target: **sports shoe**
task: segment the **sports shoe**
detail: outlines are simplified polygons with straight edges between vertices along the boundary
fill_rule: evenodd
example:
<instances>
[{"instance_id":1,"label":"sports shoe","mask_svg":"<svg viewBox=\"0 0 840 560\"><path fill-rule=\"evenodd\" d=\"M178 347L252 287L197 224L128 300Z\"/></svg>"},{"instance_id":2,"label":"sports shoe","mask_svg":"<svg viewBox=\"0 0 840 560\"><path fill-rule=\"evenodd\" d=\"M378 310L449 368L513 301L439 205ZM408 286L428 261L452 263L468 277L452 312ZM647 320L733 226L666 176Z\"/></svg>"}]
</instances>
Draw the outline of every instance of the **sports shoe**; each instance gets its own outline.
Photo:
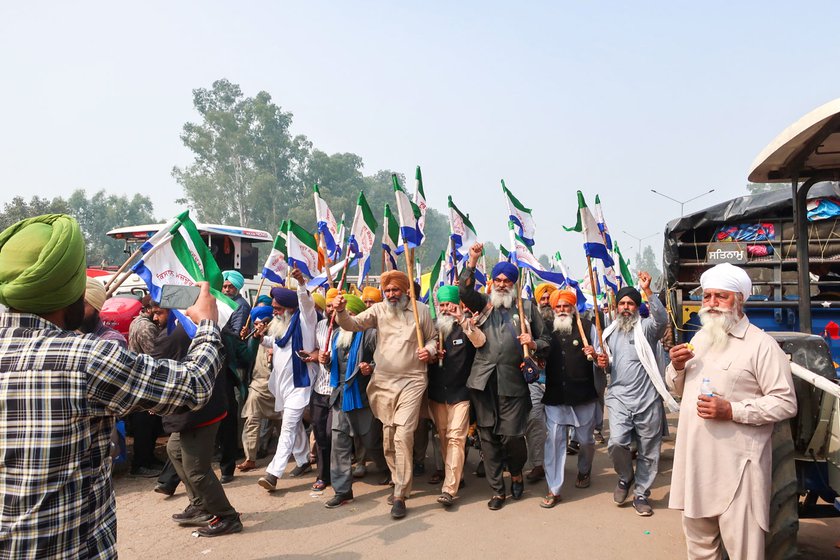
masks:
<instances>
[{"instance_id":1,"label":"sports shoe","mask_svg":"<svg viewBox=\"0 0 840 560\"><path fill-rule=\"evenodd\" d=\"M591 483L591 473L580 473L580 471L577 475L577 479L575 485L576 488L588 488Z\"/></svg>"},{"instance_id":2,"label":"sports shoe","mask_svg":"<svg viewBox=\"0 0 840 560\"><path fill-rule=\"evenodd\" d=\"M633 501L633 506L636 512L639 516L648 517L653 515L653 509L650 505L647 498L644 496L636 496Z\"/></svg>"},{"instance_id":3,"label":"sports shoe","mask_svg":"<svg viewBox=\"0 0 840 560\"><path fill-rule=\"evenodd\" d=\"M191 504L189 504L182 513L177 513L172 515L172 520L183 526L204 525L213 518L213 515Z\"/></svg>"},{"instance_id":4,"label":"sports shoe","mask_svg":"<svg viewBox=\"0 0 840 560\"><path fill-rule=\"evenodd\" d=\"M354 499L352 492L345 494L336 494L329 500L325 503L325 507L329 509L337 508L348 503L352 502Z\"/></svg>"},{"instance_id":5,"label":"sports shoe","mask_svg":"<svg viewBox=\"0 0 840 560\"><path fill-rule=\"evenodd\" d=\"M240 519L240 515L238 513L231 516L223 518L219 517L213 517L209 524L196 530L199 536L208 537L213 537L240 532L244 529Z\"/></svg>"},{"instance_id":6,"label":"sports shoe","mask_svg":"<svg viewBox=\"0 0 840 560\"><path fill-rule=\"evenodd\" d=\"M289 476L294 478L301 476L306 473L311 471L312 469L311 463L306 463L303 465L299 465L294 468L291 472Z\"/></svg>"},{"instance_id":7,"label":"sports shoe","mask_svg":"<svg viewBox=\"0 0 840 560\"><path fill-rule=\"evenodd\" d=\"M391 511L391 517L394 519L400 519L406 516L406 509L405 500L400 498L395 498L393 501L393 505Z\"/></svg>"},{"instance_id":8,"label":"sports shoe","mask_svg":"<svg viewBox=\"0 0 840 560\"><path fill-rule=\"evenodd\" d=\"M275 491L278 478L270 473L267 473L258 480L258 484L263 488L270 492Z\"/></svg>"},{"instance_id":9,"label":"sports shoe","mask_svg":"<svg viewBox=\"0 0 840 560\"><path fill-rule=\"evenodd\" d=\"M623 504L626 500L629 494L630 482L626 482L620 479L614 491L613 498L615 504L619 505Z\"/></svg>"}]
</instances>

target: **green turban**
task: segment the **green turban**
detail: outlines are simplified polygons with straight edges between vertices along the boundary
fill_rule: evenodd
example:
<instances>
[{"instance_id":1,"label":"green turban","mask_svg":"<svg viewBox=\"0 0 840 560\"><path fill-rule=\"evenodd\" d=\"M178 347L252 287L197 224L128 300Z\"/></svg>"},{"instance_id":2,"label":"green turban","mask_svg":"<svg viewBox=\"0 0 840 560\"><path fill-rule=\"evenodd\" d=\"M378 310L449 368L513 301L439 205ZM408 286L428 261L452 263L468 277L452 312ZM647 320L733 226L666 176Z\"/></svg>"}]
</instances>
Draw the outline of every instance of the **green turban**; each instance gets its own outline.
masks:
<instances>
[{"instance_id":1,"label":"green turban","mask_svg":"<svg viewBox=\"0 0 840 560\"><path fill-rule=\"evenodd\" d=\"M460 303L459 295L458 286L452 285L444 285L439 288L437 292L437 298L439 302L447 302L456 304Z\"/></svg>"},{"instance_id":2,"label":"green turban","mask_svg":"<svg viewBox=\"0 0 840 560\"><path fill-rule=\"evenodd\" d=\"M78 222L72 217L61 214L49 214L22 220L0 233L0 303L19 311L35 313L47 313L66 307L79 300L85 292L86 283L85 262L85 244Z\"/></svg>"},{"instance_id":3,"label":"green turban","mask_svg":"<svg viewBox=\"0 0 840 560\"><path fill-rule=\"evenodd\" d=\"M367 308L362 299L357 296L353 294L342 294L346 302L346 309L350 312L355 314L359 314Z\"/></svg>"}]
</instances>

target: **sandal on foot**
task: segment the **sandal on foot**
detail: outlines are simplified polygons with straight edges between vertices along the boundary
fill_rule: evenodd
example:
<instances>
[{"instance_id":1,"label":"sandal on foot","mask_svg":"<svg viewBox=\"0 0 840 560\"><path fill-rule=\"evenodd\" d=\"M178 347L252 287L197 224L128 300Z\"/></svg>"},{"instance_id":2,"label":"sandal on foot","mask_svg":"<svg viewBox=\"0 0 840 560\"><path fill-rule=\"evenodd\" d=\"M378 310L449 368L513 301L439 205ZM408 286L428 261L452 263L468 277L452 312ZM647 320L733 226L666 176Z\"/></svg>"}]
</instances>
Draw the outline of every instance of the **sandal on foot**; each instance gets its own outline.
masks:
<instances>
[{"instance_id":1,"label":"sandal on foot","mask_svg":"<svg viewBox=\"0 0 840 560\"><path fill-rule=\"evenodd\" d=\"M327 486L327 485L323 480L319 479L318 479L311 487L313 491L324 491Z\"/></svg>"},{"instance_id":2,"label":"sandal on foot","mask_svg":"<svg viewBox=\"0 0 840 560\"><path fill-rule=\"evenodd\" d=\"M555 507L562 499L560 495L555 495L549 492L543 499L540 504L540 507L548 509Z\"/></svg>"},{"instance_id":3,"label":"sandal on foot","mask_svg":"<svg viewBox=\"0 0 840 560\"><path fill-rule=\"evenodd\" d=\"M428 481L427 480L428 484L438 484L444 481L444 471L435 471L430 477Z\"/></svg>"},{"instance_id":4,"label":"sandal on foot","mask_svg":"<svg viewBox=\"0 0 840 560\"><path fill-rule=\"evenodd\" d=\"M452 495L447 492L443 492L437 499L437 502L445 507L449 507L453 505L454 499Z\"/></svg>"}]
</instances>

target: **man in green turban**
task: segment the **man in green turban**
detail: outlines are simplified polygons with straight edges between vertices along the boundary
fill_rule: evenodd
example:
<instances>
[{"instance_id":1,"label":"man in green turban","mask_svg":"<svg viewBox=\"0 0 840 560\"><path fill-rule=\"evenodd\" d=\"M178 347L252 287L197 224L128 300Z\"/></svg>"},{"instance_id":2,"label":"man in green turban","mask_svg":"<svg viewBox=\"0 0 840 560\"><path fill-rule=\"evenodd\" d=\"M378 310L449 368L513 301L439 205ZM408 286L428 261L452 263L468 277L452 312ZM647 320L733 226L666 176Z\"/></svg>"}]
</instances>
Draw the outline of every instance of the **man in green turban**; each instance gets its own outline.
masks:
<instances>
[{"instance_id":1,"label":"man in green turban","mask_svg":"<svg viewBox=\"0 0 840 560\"><path fill-rule=\"evenodd\" d=\"M0 482L6 504L0 524L0 557L77 558L116 558L116 507L111 485L110 436L117 418L143 409L161 415L204 406L208 401L221 363L217 310L208 285L203 282L201 295L186 314L199 325L189 353L183 362L161 361L125 350L115 342L75 333L83 318L86 283L84 241L77 220L65 215L48 215L22 220L0 233L0 302L10 309L0 315L0 429L0 444L5 462L0 471ZM200 529L214 536L219 532L212 524Z\"/></svg>"}]
</instances>

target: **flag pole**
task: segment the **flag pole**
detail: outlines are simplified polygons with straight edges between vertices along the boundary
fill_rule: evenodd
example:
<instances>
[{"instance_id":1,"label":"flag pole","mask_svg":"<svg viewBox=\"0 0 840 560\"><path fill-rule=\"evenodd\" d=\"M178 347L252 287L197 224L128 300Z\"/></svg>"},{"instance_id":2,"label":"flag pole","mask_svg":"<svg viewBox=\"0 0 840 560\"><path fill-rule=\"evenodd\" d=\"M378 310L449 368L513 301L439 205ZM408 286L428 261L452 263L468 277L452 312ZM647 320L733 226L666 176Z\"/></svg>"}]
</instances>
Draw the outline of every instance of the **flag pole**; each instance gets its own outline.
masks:
<instances>
[{"instance_id":1,"label":"flag pole","mask_svg":"<svg viewBox=\"0 0 840 560\"><path fill-rule=\"evenodd\" d=\"M260 293L263 287L265 281L265 277L263 275L262 277L256 293L256 297L254 301L255 304L256 302L256 298L260 298ZM245 330L249 326L251 318L250 314L249 314L246 320L246 322L244 326Z\"/></svg>"},{"instance_id":2,"label":"flag pole","mask_svg":"<svg viewBox=\"0 0 840 560\"><path fill-rule=\"evenodd\" d=\"M509 235L511 247L509 255L511 255L514 262L517 268L517 281L515 285L516 292L515 295L520 325L520 334L527 334L524 310L521 295L522 271L518 264L515 235L513 227L513 223L509 221ZM526 344L522 344L524 359L530 358L530 347Z\"/></svg>"},{"instance_id":3,"label":"flag pole","mask_svg":"<svg viewBox=\"0 0 840 560\"><path fill-rule=\"evenodd\" d=\"M170 232L169 237L162 238L143 255L143 260L151 256L163 246L170 242L173 236ZM106 293L106 297L110 297L132 274L124 274L120 280L112 284Z\"/></svg>"},{"instance_id":4,"label":"flag pole","mask_svg":"<svg viewBox=\"0 0 840 560\"><path fill-rule=\"evenodd\" d=\"M128 266L131 261L140 254L142 254L141 248L137 248L119 268L105 285L106 291L122 272L123 273Z\"/></svg>"},{"instance_id":5,"label":"flag pole","mask_svg":"<svg viewBox=\"0 0 840 560\"><path fill-rule=\"evenodd\" d=\"M348 264L350 260L349 255L349 247L350 243L348 238L344 253L345 257L344 264L342 268L342 272L340 278L340 282L337 288L340 293L344 284L348 267ZM326 344L328 345L327 354L330 354L329 344L334 329L335 319L335 313L333 313L330 320L326 340Z\"/></svg>"},{"instance_id":6,"label":"flag pole","mask_svg":"<svg viewBox=\"0 0 840 560\"><path fill-rule=\"evenodd\" d=\"M414 268L413 264L414 256L414 251L408 247L408 242L403 239L404 252L406 259L408 273L409 287L409 291L415 322L418 350L423 348L423 342L422 331L419 322L419 315L416 296L414 286Z\"/></svg>"},{"instance_id":7,"label":"flag pole","mask_svg":"<svg viewBox=\"0 0 840 560\"><path fill-rule=\"evenodd\" d=\"M598 306L597 295L593 293L594 309L595 320L596 326L596 330L601 350L603 352L605 348L602 333L602 329ZM587 264L589 273L591 290L595 291L595 283L593 270L591 261L591 257L587 254Z\"/></svg>"}]
</instances>

